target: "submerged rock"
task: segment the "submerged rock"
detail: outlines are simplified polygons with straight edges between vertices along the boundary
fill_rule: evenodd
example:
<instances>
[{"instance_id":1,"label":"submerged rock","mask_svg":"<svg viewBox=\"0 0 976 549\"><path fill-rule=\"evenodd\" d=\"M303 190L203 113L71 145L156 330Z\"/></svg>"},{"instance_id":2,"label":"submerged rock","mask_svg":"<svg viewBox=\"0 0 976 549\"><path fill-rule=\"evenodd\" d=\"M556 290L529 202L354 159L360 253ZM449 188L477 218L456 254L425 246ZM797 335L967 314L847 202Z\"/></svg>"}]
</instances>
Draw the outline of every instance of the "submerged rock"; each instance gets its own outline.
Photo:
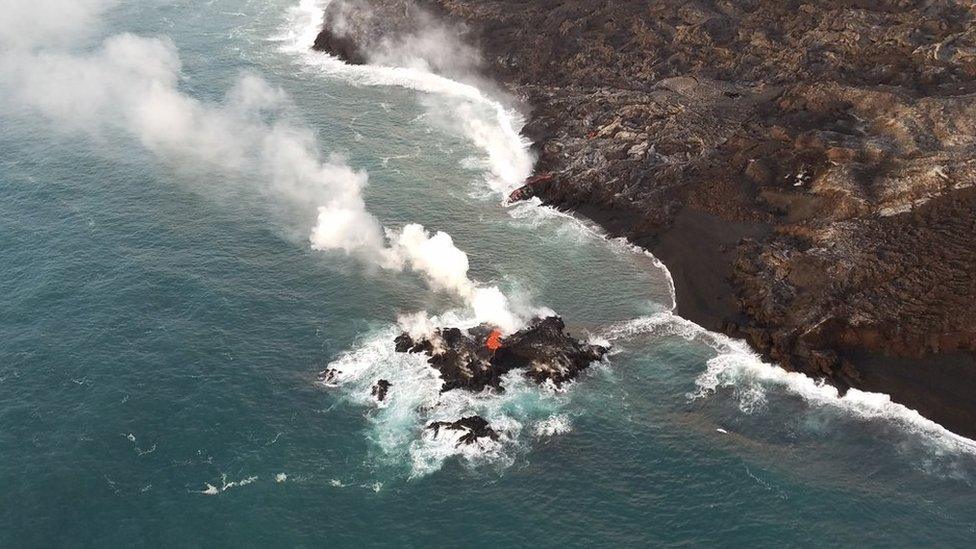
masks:
<instances>
[{"instance_id":1,"label":"submerged rock","mask_svg":"<svg viewBox=\"0 0 976 549\"><path fill-rule=\"evenodd\" d=\"M426 428L434 431L435 438L439 433L441 428L452 430L461 430L468 431L458 439L457 445L468 444L472 444L481 438L487 438L496 441L499 439L498 433L491 428L489 422L480 416L469 416L453 422L440 421L430 423Z\"/></svg>"},{"instance_id":2,"label":"submerged rock","mask_svg":"<svg viewBox=\"0 0 976 549\"><path fill-rule=\"evenodd\" d=\"M443 379L442 393L453 389L463 389L478 392L488 387L501 391L501 376L515 369L524 370L525 375L538 383L551 382L557 386L576 377L593 362L601 359L608 352L605 347L589 344L572 337L564 332L565 325L561 318L554 316L536 320L529 326L509 336L503 338L489 326L483 325L464 331L457 328L440 328L425 339L415 340L405 333L396 338L395 343L397 352L425 353L429 356L428 363L440 372Z\"/></svg>"},{"instance_id":3,"label":"submerged rock","mask_svg":"<svg viewBox=\"0 0 976 549\"><path fill-rule=\"evenodd\" d=\"M379 379L373 386L371 390L371 395L379 402L383 402L387 395L388 391L392 384L392 383L384 379Z\"/></svg>"},{"instance_id":4,"label":"submerged rock","mask_svg":"<svg viewBox=\"0 0 976 549\"><path fill-rule=\"evenodd\" d=\"M338 377L341 373L340 371L334 368L329 368L320 372L317 377L318 381L324 385L333 386L338 384Z\"/></svg>"}]
</instances>

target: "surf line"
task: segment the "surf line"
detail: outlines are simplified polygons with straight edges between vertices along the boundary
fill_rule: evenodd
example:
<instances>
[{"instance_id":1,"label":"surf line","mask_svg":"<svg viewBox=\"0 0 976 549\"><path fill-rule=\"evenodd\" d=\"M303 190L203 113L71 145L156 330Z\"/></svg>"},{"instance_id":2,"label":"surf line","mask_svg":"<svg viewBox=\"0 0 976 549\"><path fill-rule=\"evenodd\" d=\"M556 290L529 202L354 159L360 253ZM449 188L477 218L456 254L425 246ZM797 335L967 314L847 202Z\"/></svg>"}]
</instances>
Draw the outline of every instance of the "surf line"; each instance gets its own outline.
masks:
<instances>
[{"instance_id":1,"label":"surf line","mask_svg":"<svg viewBox=\"0 0 976 549\"><path fill-rule=\"evenodd\" d=\"M282 43L281 51L299 57L307 66L354 84L373 86L394 86L469 102L486 107L495 120L477 120L478 124L461 127L465 136L488 154L494 180L489 182L492 190L505 196L523 183L532 172L534 161L529 150L531 143L520 134L526 120L517 111L506 107L474 86L417 68L376 65L352 65L324 52L315 51L310 46L320 32L330 0L302 0L288 11L285 31L271 39ZM606 330L609 338L626 337L660 330L662 323L671 325L668 331L693 332L719 353L696 381L698 389L690 398L701 398L740 375L767 388L778 387L802 397L809 404L828 403L861 418L884 418L914 433L923 434L953 451L976 454L976 441L958 435L903 405L891 401L889 394L855 391L844 396L808 377L765 362L743 341L712 332L674 314L676 299L673 277L665 265L645 249L630 245L632 251L649 257L666 276L671 296L670 310L648 317L638 318ZM612 242L601 229L573 215L547 207L578 224L583 231L608 242ZM471 115L471 110L458 114Z\"/></svg>"}]
</instances>

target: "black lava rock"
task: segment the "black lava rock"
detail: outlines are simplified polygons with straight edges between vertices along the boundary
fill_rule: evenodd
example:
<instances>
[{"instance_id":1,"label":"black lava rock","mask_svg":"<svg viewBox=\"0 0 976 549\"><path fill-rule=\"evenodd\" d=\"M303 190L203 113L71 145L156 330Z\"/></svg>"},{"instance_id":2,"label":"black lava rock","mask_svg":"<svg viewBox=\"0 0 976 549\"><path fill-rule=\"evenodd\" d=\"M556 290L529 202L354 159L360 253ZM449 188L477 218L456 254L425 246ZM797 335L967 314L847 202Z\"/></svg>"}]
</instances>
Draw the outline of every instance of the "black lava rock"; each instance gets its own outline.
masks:
<instances>
[{"instance_id":1,"label":"black lava rock","mask_svg":"<svg viewBox=\"0 0 976 549\"><path fill-rule=\"evenodd\" d=\"M602 359L608 350L601 346L588 344L564 333L565 326L561 318L554 316L536 320L529 326L501 340L498 348L492 351L487 344L493 328L483 325L464 331L457 328L438 329L427 339L415 341L405 333L396 338L396 351L401 352L423 352L429 355L428 363L440 372L443 379L442 393L454 389L462 389L478 392L488 387L501 391L501 376L515 369L524 370L526 376L539 383L551 382L557 386L576 377L593 362Z\"/></svg>"},{"instance_id":2,"label":"black lava rock","mask_svg":"<svg viewBox=\"0 0 976 549\"><path fill-rule=\"evenodd\" d=\"M434 430L435 437L438 435L441 428L453 430L463 430L468 431L458 441L457 445L466 444L473 444L480 438L487 438L498 441L499 437L498 433L491 428L489 422L480 416L468 416L454 422L450 422L440 421L429 424L426 428Z\"/></svg>"},{"instance_id":3,"label":"black lava rock","mask_svg":"<svg viewBox=\"0 0 976 549\"><path fill-rule=\"evenodd\" d=\"M383 402L387 395L388 391L392 384L388 380L380 379L373 386L371 390L371 395L379 402Z\"/></svg>"}]
</instances>

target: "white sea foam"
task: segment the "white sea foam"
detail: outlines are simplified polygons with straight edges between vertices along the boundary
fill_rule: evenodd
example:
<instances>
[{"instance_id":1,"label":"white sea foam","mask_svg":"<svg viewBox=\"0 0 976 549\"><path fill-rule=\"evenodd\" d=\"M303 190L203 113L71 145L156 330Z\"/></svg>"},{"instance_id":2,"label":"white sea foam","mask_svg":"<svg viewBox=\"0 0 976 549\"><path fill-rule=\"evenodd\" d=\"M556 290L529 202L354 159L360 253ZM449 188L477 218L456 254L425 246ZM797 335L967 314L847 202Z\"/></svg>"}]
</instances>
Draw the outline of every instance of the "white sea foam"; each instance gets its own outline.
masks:
<instances>
[{"instance_id":1,"label":"white sea foam","mask_svg":"<svg viewBox=\"0 0 976 549\"><path fill-rule=\"evenodd\" d=\"M554 414L544 420L540 421L535 424L535 432L537 436L544 437L551 437L557 435L565 434L571 431L571 421L566 415L560 414Z\"/></svg>"},{"instance_id":2,"label":"white sea foam","mask_svg":"<svg viewBox=\"0 0 976 549\"><path fill-rule=\"evenodd\" d=\"M598 335L611 342L649 335L660 337L679 337L687 341L695 341L706 345L721 353L752 353L745 342L727 337L721 334L710 332L700 326L669 311L663 311L652 315L641 317L613 324L603 329Z\"/></svg>"},{"instance_id":3,"label":"white sea foam","mask_svg":"<svg viewBox=\"0 0 976 549\"><path fill-rule=\"evenodd\" d=\"M123 434L123 436L132 443L134 449L139 456L144 456L152 453L156 451L157 446L154 442L150 448L146 449L141 448L138 444L137 439L134 434L130 433L128 434Z\"/></svg>"},{"instance_id":4,"label":"white sea foam","mask_svg":"<svg viewBox=\"0 0 976 549\"><path fill-rule=\"evenodd\" d=\"M337 371L334 385L348 402L373 410L367 416L369 426L368 438L376 445L375 457L378 461L397 466L408 463L411 477L421 477L438 470L447 459L458 459L469 466L488 465L504 467L512 463L524 445L523 426L532 425L552 417L568 404L570 395L539 387L515 371L503 378L504 393L486 392L475 394L460 389L441 393L442 380L438 372L427 364L425 354L395 353L392 341L402 328L391 326L368 335L351 350L338 357L329 366ZM451 422L470 415L481 415L499 435L499 441L481 439L472 445L456 444L463 431L442 429L436 434L424 427L435 421ZM418 322L422 326L458 326L463 328L475 326L478 322L473 316L462 316L455 311ZM372 386L380 379L390 380L391 386L384 406L378 408L370 395ZM408 322L418 324L415 317Z\"/></svg>"},{"instance_id":5,"label":"white sea foam","mask_svg":"<svg viewBox=\"0 0 976 549\"><path fill-rule=\"evenodd\" d=\"M221 474L221 483L220 488L214 485L206 482L204 490L198 491L196 493L207 495L216 495L232 488L246 486L258 480L258 476L252 476L241 479L242 480L227 482L227 474Z\"/></svg>"},{"instance_id":6,"label":"white sea foam","mask_svg":"<svg viewBox=\"0 0 976 549\"><path fill-rule=\"evenodd\" d=\"M222 475L222 486L221 491L225 491L231 488L242 487L250 484L258 480L258 476L253 476L247 477L238 481L226 482L226 475Z\"/></svg>"},{"instance_id":7,"label":"white sea foam","mask_svg":"<svg viewBox=\"0 0 976 549\"><path fill-rule=\"evenodd\" d=\"M755 353L738 351L720 354L708 361L707 369L696 380L696 390L690 397L701 398L713 394L722 387L731 388L741 410L746 413L764 409L770 390L778 390L801 397L807 405L816 408L831 407L857 420L866 421L882 420L897 425L905 431L950 451L976 455L976 442L951 432L935 422L924 417L916 411L891 400L889 395L850 389L842 397L837 388L799 373L786 371L780 367L764 362Z\"/></svg>"},{"instance_id":8,"label":"white sea foam","mask_svg":"<svg viewBox=\"0 0 976 549\"><path fill-rule=\"evenodd\" d=\"M722 388L728 388L743 413L755 413L765 409L772 390L800 397L809 407L830 408L848 417L863 421L883 420L898 425L905 431L954 452L976 454L976 442L953 433L910 408L892 401L889 395L851 389L841 396L837 388L799 373L789 372L778 366L764 362L744 341L709 331L670 312L664 312L612 325L601 334L610 342L643 336L676 337L706 345L712 348L717 354L707 362L707 368L695 379L696 388L688 397L694 399L706 398Z\"/></svg>"}]
</instances>

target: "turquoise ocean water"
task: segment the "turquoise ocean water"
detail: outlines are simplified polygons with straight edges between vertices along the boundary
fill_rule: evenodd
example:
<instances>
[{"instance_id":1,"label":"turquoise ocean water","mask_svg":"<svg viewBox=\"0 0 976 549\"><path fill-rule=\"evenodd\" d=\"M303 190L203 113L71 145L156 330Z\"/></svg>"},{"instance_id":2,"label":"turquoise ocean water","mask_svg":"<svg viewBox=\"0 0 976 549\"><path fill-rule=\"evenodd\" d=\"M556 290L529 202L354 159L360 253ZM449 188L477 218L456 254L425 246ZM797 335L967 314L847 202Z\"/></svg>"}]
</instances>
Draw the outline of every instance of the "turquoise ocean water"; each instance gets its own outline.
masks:
<instances>
[{"instance_id":1,"label":"turquoise ocean water","mask_svg":"<svg viewBox=\"0 0 976 549\"><path fill-rule=\"evenodd\" d=\"M612 344L613 355L562 392L512 380L505 395L437 395L437 380L414 358L395 355L389 344L399 315L421 311L455 320L468 319L463 303L446 292L432 290L418 274L377 268L339 252L313 250L308 242L318 204L264 186L267 172L213 168L191 154L163 154L139 132L89 119L79 128L17 96L23 78L0 80L0 469L0 546L460 546L533 545L971 546L976 538L976 446L880 396L854 392L841 399L829 388L759 361L746 347L674 317L668 272L652 258L570 217L528 204L507 208L501 202L525 149L505 126L518 130L519 118L505 98L418 72L349 67L303 49L321 4L311 0L220 0L206 1L128 1L105 9L77 41L53 46L72 63L99 53L103 39L123 33L170 39L182 62L175 90L202 111L223 109L242 73L268 82L288 112L257 114L274 129L272 118L311 132L314 152L370 174L364 204L385 227L416 222L448 233L469 258L471 279L500 287L515 303L559 312L573 332ZM460 450L423 434L426 421L480 412L504 433L500 444ZM388 405L379 408L368 397L369 385L381 376L393 381ZM321 387L315 374L332 364L350 374L341 387ZM193 147L223 145L222 136Z\"/></svg>"}]
</instances>

